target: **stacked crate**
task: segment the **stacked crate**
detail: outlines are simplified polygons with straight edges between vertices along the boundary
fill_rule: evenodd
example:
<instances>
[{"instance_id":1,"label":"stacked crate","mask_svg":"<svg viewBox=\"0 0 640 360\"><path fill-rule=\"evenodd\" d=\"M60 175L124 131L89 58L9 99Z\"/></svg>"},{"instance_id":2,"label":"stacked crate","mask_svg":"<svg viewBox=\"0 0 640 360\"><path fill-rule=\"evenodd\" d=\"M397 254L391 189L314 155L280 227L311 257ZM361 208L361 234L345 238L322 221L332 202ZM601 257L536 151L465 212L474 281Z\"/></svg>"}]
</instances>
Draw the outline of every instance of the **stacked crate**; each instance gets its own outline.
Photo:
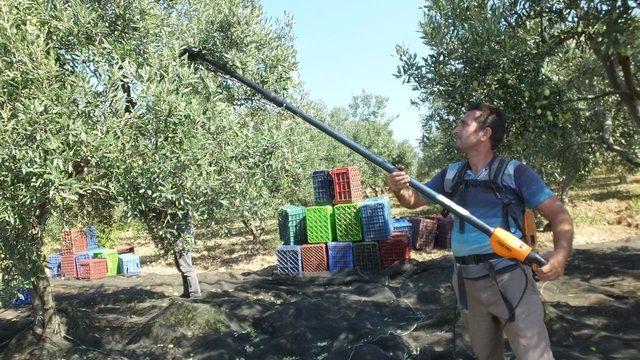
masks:
<instances>
[{"instance_id":1,"label":"stacked crate","mask_svg":"<svg viewBox=\"0 0 640 360\"><path fill-rule=\"evenodd\" d=\"M401 232L406 233L410 238L412 235L412 231L413 227L409 220L405 218L393 218L392 226L393 228L393 232Z\"/></svg>"},{"instance_id":2,"label":"stacked crate","mask_svg":"<svg viewBox=\"0 0 640 360\"><path fill-rule=\"evenodd\" d=\"M73 254L82 252L86 252L88 248L87 240L85 231L82 229L70 229L72 230L63 231L61 235L61 250L63 255Z\"/></svg>"},{"instance_id":3,"label":"stacked crate","mask_svg":"<svg viewBox=\"0 0 640 360\"><path fill-rule=\"evenodd\" d=\"M119 255L121 254L130 253L134 253L134 246L130 244L124 244L126 245L117 246L115 250Z\"/></svg>"},{"instance_id":4,"label":"stacked crate","mask_svg":"<svg viewBox=\"0 0 640 360\"><path fill-rule=\"evenodd\" d=\"M380 256L379 250L377 242L362 242L360 243L354 243L354 262L355 268L365 273L370 272L376 272L381 269Z\"/></svg>"},{"instance_id":5,"label":"stacked crate","mask_svg":"<svg viewBox=\"0 0 640 360\"><path fill-rule=\"evenodd\" d=\"M95 226L90 226L86 228L85 232L87 240L87 246L88 250L93 250L99 248L99 243L98 234L97 230Z\"/></svg>"},{"instance_id":6,"label":"stacked crate","mask_svg":"<svg viewBox=\"0 0 640 360\"><path fill-rule=\"evenodd\" d=\"M410 217L409 220L413 227L412 236L412 247L417 250L430 249L434 248L434 243L437 232L437 221L436 216L428 216L426 217Z\"/></svg>"},{"instance_id":7,"label":"stacked crate","mask_svg":"<svg viewBox=\"0 0 640 360\"><path fill-rule=\"evenodd\" d=\"M350 269L354 268L353 244L349 242L332 242L328 244L328 251L329 271L336 271L346 269Z\"/></svg>"},{"instance_id":8,"label":"stacked crate","mask_svg":"<svg viewBox=\"0 0 640 360\"><path fill-rule=\"evenodd\" d=\"M393 230L390 204L388 198L380 197L367 199L360 204L360 211L362 222L364 241L377 241L389 239Z\"/></svg>"},{"instance_id":9,"label":"stacked crate","mask_svg":"<svg viewBox=\"0 0 640 360\"><path fill-rule=\"evenodd\" d=\"M442 249L451 249L451 232L454 220L450 216L444 217L440 215L436 217L437 225L437 233L436 237L434 241L434 247Z\"/></svg>"},{"instance_id":10,"label":"stacked crate","mask_svg":"<svg viewBox=\"0 0 640 360\"><path fill-rule=\"evenodd\" d=\"M388 240L380 241L379 245L381 264L384 269L399 261L410 259L410 242L408 234L397 232L392 234Z\"/></svg>"},{"instance_id":11,"label":"stacked crate","mask_svg":"<svg viewBox=\"0 0 640 360\"><path fill-rule=\"evenodd\" d=\"M314 206L306 208L306 217L307 239L308 243L325 243L333 241L335 238L335 219L333 210L333 206L328 205L322 206Z\"/></svg>"},{"instance_id":12,"label":"stacked crate","mask_svg":"<svg viewBox=\"0 0 640 360\"><path fill-rule=\"evenodd\" d=\"M106 259L87 259L81 261L78 270L78 278L82 279L93 280L99 279L107 276L107 263Z\"/></svg>"},{"instance_id":13,"label":"stacked crate","mask_svg":"<svg viewBox=\"0 0 640 360\"><path fill-rule=\"evenodd\" d=\"M362 200L362 194L359 168L356 166L351 166L349 167L345 167L333 169L330 172L333 179L334 191L334 198L333 203L336 204L350 203L357 202Z\"/></svg>"},{"instance_id":14,"label":"stacked crate","mask_svg":"<svg viewBox=\"0 0 640 360\"><path fill-rule=\"evenodd\" d=\"M304 206L288 205L281 208L278 213L278 223L280 239L286 244L292 245L297 244L299 245L304 243L307 237L306 222L306 214Z\"/></svg>"},{"instance_id":15,"label":"stacked crate","mask_svg":"<svg viewBox=\"0 0 640 360\"><path fill-rule=\"evenodd\" d=\"M319 272L327 270L327 246L323 243L318 244L305 244L300 246L300 250L302 267L302 272Z\"/></svg>"},{"instance_id":16,"label":"stacked crate","mask_svg":"<svg viewBox=\"0 0 640 360\"><path fill-rule=\"evenodd\" d=\"M334 197L334 185L330 170L319 170L312 173L312 182L314 194L314 199L315 205L328 205L333 203Z\"/></svg>"},{"instance_id":17,"label":"stacked crate","mask_svg":"<svg viewBox=\"0 0 640 360\"><path fill-rule=\"evenodd\" d=\"M56 277L61 276L61 258L62 254L56 253L58 254L52 254L48 256L48 257L49 271L50 269L49 276L52 277Z\"/></svg>"},{"instance_id":18,"label":"stacked crate","mask_svg":"<svg viewBox=\"0 0 640 360\"><path fill-rule=\"evenodd\" d=\"M293 276L302 274L302 268L301 245L282 245L276 249L277 266L278 270L281 274L289 275L293 275Z\"/></svg>"},{"instance_id":19,"label":"stacked crate","mask_svg":"<svg viewBox=\"0 0 640 360\"><path fill-rule=\"evenodd\" d=\"M117 275L118 271L118 255L116 251L112 249L101 248L96 250L92 252L93 258L102 259L106 259L107 267L107 276L112 276Z\"/></svg>"},{"instance_id":20,"label":"stacked crate","mask_svg":"<svg viewBox=\"0 0 640 360\"><path fill-rule=\"evenodd\" d=\"M125 253L117 255L117 273L122 275L127 276L139 275L141 270L140 257L132 253Z\"/></svg>"},{"instance_id":21,"label":"stacked crate","mask_svg":"<svg viewBox=\"0 0 640 360\"><path fill-rule=\"evenodd\" d=\"M359 204L339 204L334 207L334 213L336 228L337 241L342 242L357 242L362 240L361 221L359 206Z\"/></svg>"}]
</instances>

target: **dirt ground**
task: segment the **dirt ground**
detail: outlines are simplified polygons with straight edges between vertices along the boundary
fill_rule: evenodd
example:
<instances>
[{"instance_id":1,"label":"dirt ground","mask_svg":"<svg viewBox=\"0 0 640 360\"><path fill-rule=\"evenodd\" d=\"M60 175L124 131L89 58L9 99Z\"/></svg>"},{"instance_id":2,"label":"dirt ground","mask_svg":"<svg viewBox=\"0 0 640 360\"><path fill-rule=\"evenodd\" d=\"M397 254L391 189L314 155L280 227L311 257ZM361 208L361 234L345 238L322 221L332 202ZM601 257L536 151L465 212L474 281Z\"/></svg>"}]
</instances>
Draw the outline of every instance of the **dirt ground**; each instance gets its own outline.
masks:
<instances>
[{"instance_id":1,"label":"dirt ground","mask_svg":"<svg viewBox=\"0 0 640 360\"><path fill-rule=\"evenodd\" d=\"M158 257L145 239L134 239L143 262L143 273L136 277L112 277L92 282L77 280L51 280L58 311L67 329L64 340L45 346L33 346L24 330L30 326L30 306L0 309L0 357L8 359L60 358L69 359L412 359L453 359L452 329L455 316L451 279L451 255L448 251L413 252L412 260L375 274L364 274L353 271L286 277L276 273L273 249L252 253L246 251L246 236L210 240L202 244L197 262L204 298L200 300L185 300L176 296L182 291L179 276L168 261ZM609 202L598 192L575 200L570 209L574 216L584 216L576 230L575 252L563 278L537 285L545 302L546 321L556 359L640 359L640 233L628 211L627 200ZM462 330L463 324L457 322L456 358L473 359ZM550 247L550 233L544 232L538 237L544 250ZM584 210L588 201L598 201L590 209ZM637 199L639 194L632 192L630 198ZM603 185L601 192L610 191Z\"/></svg>"}]
</instances>

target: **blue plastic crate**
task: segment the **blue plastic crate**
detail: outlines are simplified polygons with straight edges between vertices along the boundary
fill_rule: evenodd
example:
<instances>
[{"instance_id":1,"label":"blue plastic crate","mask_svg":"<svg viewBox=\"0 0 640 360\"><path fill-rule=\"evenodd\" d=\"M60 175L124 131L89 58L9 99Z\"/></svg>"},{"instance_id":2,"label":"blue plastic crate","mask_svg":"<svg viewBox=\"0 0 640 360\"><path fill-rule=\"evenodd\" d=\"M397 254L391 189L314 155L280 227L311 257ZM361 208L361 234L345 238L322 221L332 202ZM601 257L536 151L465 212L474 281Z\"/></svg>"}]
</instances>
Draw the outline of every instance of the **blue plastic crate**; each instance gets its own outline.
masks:
<instances>
[{"instance_id":1,"label":"blue plastic crate","mask_svg":"<svg viewBox=\"0 0 640 360\"><path fill-rule=\"evenodd\" d=\"M54 277L61 276L61 254L57 253L59 254L54 254L48 255L48 261L50 270L49 275L50 277Z\"/></svg>"},{"instance_id":2,"label":"blue plastic crate","mask_svg":"<svg viewBox=\"0 0 640 360\"><path fill-rule=\"evenodd\" d=\"M298 205L288 205L280 208L278 215L279 236L283 244L292 245L299 245L305 243L307 239L306 220L305 207Z\"/></svg>"},{"instance_id":3,"label":"blue plastic crate","mask_svg":"<svg viewBox=\"0 0 640 360\"><path fill-rule=\"evenodd\" d=\"M353 243L347 242L329 242L328 245L328 255L329 271L336 271L344 269L350 269L354 268Z\"/></svg>"},{"instance_id":4,"label":"blue plastic crate","mask_svg":"<svg viewBox=\"0 0 640 360\"><path fill-rule=\"evenodd\" d=\"M277 264L278 270L281 274L297 276L302 274L302 263L301 250L299 245L282 245L276 249Z\"/></svg>"},{"instance_id":5,"label":"blue plastic crate","mask_svg":"<svg viewBox=\"0 0 640 360\"><path fill-rule=\"evenodd\" d=\"M361 217L363 228L363 236L365 241L374 241L387 240L393 231L391 209L389 199L385 197L378 197L374 198L370 198L362 202L360 207Z\"/></svg>"},{"instance_id":6,"label":"blue plastic crate","mask_svg":"<svg viewBox=\"0 0 640 360\"><path fill-rule=\"evenodd\" d=\"M12 302L12 304L17 305L26 305L31 303L32 301L29 292L26 290L20 290L19 294Z\"/></svg>"},{"instance_id":7,"label":"blue plastic crate","mask_svg":"<svg viewBox=\"0 0 640 360\"><path fill-rule=\"evenodd\" d=\"M333 179L331 175L329 170L319 170L312 173L312 180L314 193L314 197L315 205L328 205L332 204L335 196L334 192L334 188Z\"/></svg>"},{"instance_id":8,"label":"blue plastic crate","mask_svg":"<svg viewBox=\"0 0 640 360\"><path fill-rule=\"evenodd\" d=\"M127 253L118 255L118 268L117 273L126 276L139 275L141 270L140 257L132 253Z\"/></svg>"},{"instance_id":9,"label":"blue plastic crate","mask_svg":"<svg viewBox=\"0 0 640 360\"><path fill-rule=\"evenodd\" d=\"M393 218L393 232L402 232L406 234L411 238L412 236L412 231L413 227L409 220L405 218Z\"/></svg>"},{"instance_id":10,"label":"blue plastic crate","mask_svg":"<svg viewBox=\"0 0 640 360\"><path fill-rule=\"evenodd\" d=\"M85 231L87 240L88 250L90 251L99 248L99 241L97 229L95 226L90 226L85 229Z\"/></svg>"}]
</instances>

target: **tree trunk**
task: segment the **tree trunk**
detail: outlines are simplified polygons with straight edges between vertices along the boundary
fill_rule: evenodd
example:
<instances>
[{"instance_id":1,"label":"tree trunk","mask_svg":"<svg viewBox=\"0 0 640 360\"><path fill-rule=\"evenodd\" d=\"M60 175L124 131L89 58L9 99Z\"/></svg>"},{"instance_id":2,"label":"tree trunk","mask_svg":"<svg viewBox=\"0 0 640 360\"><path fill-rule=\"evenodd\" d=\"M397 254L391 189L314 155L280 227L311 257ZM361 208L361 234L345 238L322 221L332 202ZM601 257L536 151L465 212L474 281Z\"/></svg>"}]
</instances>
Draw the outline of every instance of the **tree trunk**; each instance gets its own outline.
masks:
<instances>
[{"instance_id":1,"label":"tree trunk","mask_svg":"<svg viewBox=\"0 0 640 360\"><path fill-rule=\"evenodd\" d=\"M257 220L243 220L242 222L245 227L250 233L252 236L252 243L256 249L258 246L261 250L265 248L264 244L262 241L262 235L264 234L265 230L264 222L259 219Z\"/></svg>"},{"instance_id":2,"label":"tree trunk","mask_svg":"<svg viewBox=\"0 0 640 360\"><path fill-rule=\"evenodd\" d=\"M30 270L31 274L36 274L33 280L32 299L33 313L34 319L33 330L34 336L40 340L44 339L50 334L61 334L61 324L55 310L55 304L52 294L49 280L40 261L32 261L30 265ZM49 201L39 203L36 209L36 218L37 226L34 244L39 254L44 244L44 231L50 214Z\"/></svg>"},{"instance_id":3,"label":"tree trunk","mask_svg":"<svg viewBox=\"0 0 640 360\"><path fill-rule=\"evenodd\" d=\"M52 293L49 280L43 269L40 265L40 272L33 281L32 302L34 319L33 332L37 339L42 340L52 334L61 334L61 325L60 320L55 310L55 303L53 299Z\"/></svg>"}]
</instances>

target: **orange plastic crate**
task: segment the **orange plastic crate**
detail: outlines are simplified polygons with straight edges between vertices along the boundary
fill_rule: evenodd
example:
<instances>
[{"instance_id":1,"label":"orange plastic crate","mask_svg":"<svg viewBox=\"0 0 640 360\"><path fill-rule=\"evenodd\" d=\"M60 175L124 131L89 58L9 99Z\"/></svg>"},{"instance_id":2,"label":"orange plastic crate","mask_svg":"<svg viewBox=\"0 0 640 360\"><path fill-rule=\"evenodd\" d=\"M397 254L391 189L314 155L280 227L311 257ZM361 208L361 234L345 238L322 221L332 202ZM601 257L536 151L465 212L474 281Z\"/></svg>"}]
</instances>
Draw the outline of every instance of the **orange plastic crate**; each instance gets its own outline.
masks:
<instances>
[{"instance_id":1,"label":"orange plastic crate","mask_svg":"<svg viewBox=\"0 0 640 360\"><path fill-rule=\"evenodd\" d=\"M70 229L62 232L61 237L61 250L62 254L73 254L88 251L88 245L85 230L83 229Z\"/></svg>"},{"instance_id":2,"label":"orange plastic crate","mask_svg":"<svg viewBox=\"0 0 640 360\"><path fill-rule=\"evenodd\" d=\"M81 279L86 279L93 280L102 278L107 276L107 263L106 259L97 259L93 258L95 259L82 260L78 269L79 274L77 275Z\"/></svg>"},{"instance_id":3,"label":"orange plastic crate","mask_svg":"<svg viewBox=\"0 0 640 360\"><path fill-rule=\"evenodd\" d=\"M326 244L305 244L300 246L302 261L302 266L303 272L314 272L327 271L327 249Z\"/></svg>"},{"instance_id":4,"label":"orange plastic crate","mask_svg":"<svg viewBox=\"0 0 640 360\"><path fill-rule=\"evenodd\" d=\"M330 171L333 179L335 196L333 202L335 204L339 204L356 202L362 200L362 194L360 176L359 168L356 166L351 166L349 167L345 167L333 169Z\"/></svg>"}]
</instances>

